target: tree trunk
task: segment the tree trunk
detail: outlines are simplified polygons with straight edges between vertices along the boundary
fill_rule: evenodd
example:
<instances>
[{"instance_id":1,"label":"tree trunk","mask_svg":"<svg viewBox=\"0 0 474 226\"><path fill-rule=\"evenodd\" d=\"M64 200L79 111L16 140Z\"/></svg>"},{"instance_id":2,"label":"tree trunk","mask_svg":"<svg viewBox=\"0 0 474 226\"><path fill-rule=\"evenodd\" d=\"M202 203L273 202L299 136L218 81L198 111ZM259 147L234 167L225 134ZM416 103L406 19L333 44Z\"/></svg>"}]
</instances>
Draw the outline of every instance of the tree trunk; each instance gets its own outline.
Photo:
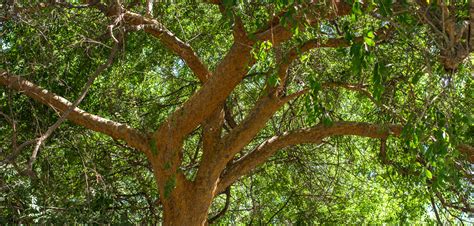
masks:
<instances>
[{"instance_id":1,"label":"tree trunk","mask_svg":"<svg viewBox=\"0 0 474 226\"><path fill-rule=\"evenodd\" d=\"M211 181L207 178L206 182L199 180L192 181L188 180L180 169L181 157L174 155L181 146L180 142L168 142L155 144L158 146L157 154L149 156L154 173L155 179L159 188L160 200L163 207L163 225L207 225L208 212L217 188L217 176Z\"/></svg>"},{"instance_id":2,"label":"tree trunk","mask_svg":"<svg viewBox=\"0 0 474 226\"><path fill-rule=\"evenodd\" d=\"M199 225L207 225L208 210L212 201L212 198L208 198L204 199L200 197L199 198L200 194L188 191L184 191L183 194L178 194L180 197L178 199L168 200L163 203L163 225L184 225L188 226Z\"/></svg>"},{"instance_id":3,"label":"tree trunk","mask_svg":"<svg viewBox=\"0 0 474 226\"><path fill-rule=\"evenodd\" d=\"M207 225L208 212L214 196L214 192L217 186L211 189L205 189L201 186L198 186L194 183L187 180L182 183L178 183L169 196L164 193L161 197L161 201L163 205L163 225ZM164 192L160 192L161 196Z\"/></svg>"}]
</instances>

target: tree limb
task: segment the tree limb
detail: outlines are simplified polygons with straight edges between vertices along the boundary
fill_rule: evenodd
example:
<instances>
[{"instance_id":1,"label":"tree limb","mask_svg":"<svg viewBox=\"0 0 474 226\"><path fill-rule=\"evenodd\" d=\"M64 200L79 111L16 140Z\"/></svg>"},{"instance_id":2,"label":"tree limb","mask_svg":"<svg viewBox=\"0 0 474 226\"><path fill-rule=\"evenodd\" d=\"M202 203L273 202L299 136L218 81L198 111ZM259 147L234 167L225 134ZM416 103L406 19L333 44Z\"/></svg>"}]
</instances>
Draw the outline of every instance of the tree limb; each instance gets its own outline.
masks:
<instances>
[{"instance_id":1,"label":"tree limb","mask_svg":"<svg viewBox=\"0 0 474 226\"><path fill-rule=\"evenodd\" d=\"M254 42L247 37L241 23L237 20L234 29L234 43L226 55L217 66L212 73L215 76L211 76L202 88L195 93L183 106L172 114L160 127L155 133L155 137L163 137L163 135L171 135L177 139L181 139L211 115L218 105L223 103L227 97L233 90L245 75L248 70L248 66L252 65L253 61L250 52ZM150 24L158 30L158 37L162 32L155 26L161 26L154 20L146 19L139 15L127 12L124 19L130 24L142 25L143 24ZM326 15L325 19L331 18L342 15L346 11L342 10L344 7L340 6L337 14L331 13ZM282 37L281 42L292 36L291 32L285 29L289 33L289 37ZM205 101L206 105L200 104ZM263 33L260 37L265 37ZM275 34L272 35L275 39Z\"/></svg>"},{"instance_id":2,"label":"tree limb","mask_svg":"<svg viewBox=\"0 0 474 226\"><path fill-rule=\"evenodd\" d=\"M262 97L258 100L254 107L244 120L236 127L222 139L222 144L221 149L224 154L232 156L239 152L244 147L250 142L261 129L265 126L267 122L274 114L277 111L285 104L291 100L296 98L304 94L308 90L303 90L282 98L270 94Z\"/></svg>"},{"instance_id":3,"label":"tree limb","mask_svg":"<svg viewBox=\"0 0 474 226\"><path fill-rule=\"evenodd\" d=\"M367 123L353 122L336 122L330 126L319 125L309 128L286 133L280 136L275 136L264 142L255 149L238 160L224 173L218 185L217 191L220 192L240 177L247 174L258 166L262 164L270 157L279 150L291 146L299 144L310 143L318 144L322 142L324 138L335 136L350 135L373 138L385 138L391 135L400 136L403 126L390 124L388 125L380 125Z\"/></svg>"},{"instance_id":4,"label":"tree limb","mask_svg":"<svg viewBox=\"0 0 474 226\"><path fill-rule=\"evenodd\" d=\"M472 164L474 164L474 147L473 147L468 144L458 144L456 148L464 155L466 156L468 161Z\"/></svg>"},{"instance_id":5,"label":"tree limb","mask_svg":"<svg viewBox=\"0 0 474 226\"><path fill-rule=\"evenodd\" d=\"M329 9L323 7L323 10L317 9L312 10L314 15L305 14L303 9L306 9L314 6L313 2L303 5L296 5L294 6L296 10L295 20L300 21L306 20L309 25L314 24L323 19L332 20L339 16L348 15L351 11L351 5L343 1L333 1L334 7L336 10ZM291 26L286 26L280 23L281 17L287 12L283 11L276 15L268 22L267 26L263 27L253 34L258 40L263 41L269 40L274 44L272 45L277 45L291 38L292 36Z\"/></svg>"},{"instance_id":6,"label":"tree limb","mask_svg":"<svg viewBox=\"0 0 474 226\"><path fill-rule=\"evenodd\" d=\"M127 25L134 26L134 28L138 30L142 29L146 32L159 39L166 47L172 51L181 58L196 75L200 81L204 83L209 78L211 74L206 65L204 65L197 55L189 45L177 37L171 32L163 25L156 20L148 18L136 13L126 11L124 14L124 20Z\"/></svg>"},{"instance_id":7,"label":"tree limb","mask_svg":"<svg viewBox=\"0 0 474 226\"><path fill-rule=\"evenodd\" d=\"M128 145L143 151L148 149L146 136L137 130L132 128L127 125L123 124L88 113L83 110L78 108L74 108L67 118L68 119L77 124L92 130L98 132L111 136L112 138L126 141ZM12 75L5 71L0 71L0 84L7 88L16 90L32 98L61 112L64 112L73 104L64 98L46 90L18 76Z\"/></svg>"},{"instance_id":8,"label":"tree limb","mask_svg":"<svg viewBox=\"0 0 474 226\"><path fill-rule=\"evenodd\" d=\"M88 91L95 80L100 74L112 64L119 47L119 43L116 43L111 51L107 60L104 64L100 65L89 78L81 92L81 93L71 106L69 106L67 110L65 110L58 120L54 124L49 127L45 133L38 138L35 147L27 164L27 173L33 176L33 165L36 159L38 154L41 147L44 143L61 124L61 123L65 121L70 114L82 101L85 97Z\"/></svg>"},{"instance_id":9,"label":"tree limb","mask_svg":"<svg viewBox=\"0 0 474 226\"><path fill-rule=\"evenodd\" d=\"M217 76L211 76L205 84L177 110L164 122L156 132L156 137L167 134L173 134L173 137L179 138L185 136L211 115L219 105L223 104L225 100L228 96L240 82L245 75L251 62L251 47L244 45L239 42L235 42L226 55L217 66L215 70L212 74Z\"/></svg>"},{"instance_id":10,"label":"tree limb","mask_svg":"<svg viewBox=\"0 0 474 226\"><path fill-rule=\"evenodd\" d=\"M260 98L254 107L244 120L221 139L216 148L216 152L211 155L204 156L196 177L196 181L202 183L210 178L218 178L223 170L233 158L235 154L242 150L266 124L267 121L272 117L274 113L290 100L303 94L305 92L299 92L285 98L280 98L273 95L267 95Z\"/></svg>"},{"instance_id":11,"label":"tree limb","mask_svg":"<svg viewBox=\"0 0 474 226\"><path fill-rule=\"evenodd\" d=\"M289 96L279 99L277 90L271 88L269 96L262 97L257 103L246 120L245 120L223 139L222 150L227 149L226 153L232 155L237 151L241 149L246 143L250 141L253 137L265 124L270 117L285 103L294 98L307 92L307 90L303 90ZM343 38L334 38L322 43L318 40L310 40L305 43L299 48L294 48L287 54L286 58L279 66L277 72L281 79L285 79L289 65L296 59L299 53L308 51L309 49L328 47L346 47L350 46L350 42ZM364 89L356 86L332 83L327 83L326 86L330 87L337 86L341 86L347 89L362 92L370 98L373 99L371 94ZM386 28L379 31L379 40L383 40L387 37L390 29ZM354 42L362 42L364 37L355 38Z\"/></svg>"},{"instance_id":12,"label":"tree limb","mask_svg":"<svg viewBox=\"0 0 474 226\"><path fill-rule=\"evenodd\" d=\"M279 90L283 90L287 77L287 73L290 66L292 62L296 60L298 56L313 49L320 48L334 48L349 47L352 42L344 38L331 38L323 42L318 39L311 39L307 41L301 45L297 47L290 49L283 59L281 59L276 70L278 76L280 80ZM393 27L386 27L380 29L376 32L377 36L377 44L385 40L389 37ZM352 40L353 43L363 43L365 37L357 37ZM369 94L369 98L371 95L366 90L365 94ZM347 88L352 88L350 87L344 87Z\"/></svg>"},{"instance_id":13,"label":"tree limb","mask_svg":"<svg viewBox=\"0 0 474 226\"><path fill-rule=\"evenodd\" d=\"M224 192L226 196L225 203L223 209L222 208L220 212L219 210L219 213L212 217L208 220L208 223L211 224L223 216L224 216L227 211L230 204L231 192L230 187L227 187Z\"/></svg>"}]
</instances>

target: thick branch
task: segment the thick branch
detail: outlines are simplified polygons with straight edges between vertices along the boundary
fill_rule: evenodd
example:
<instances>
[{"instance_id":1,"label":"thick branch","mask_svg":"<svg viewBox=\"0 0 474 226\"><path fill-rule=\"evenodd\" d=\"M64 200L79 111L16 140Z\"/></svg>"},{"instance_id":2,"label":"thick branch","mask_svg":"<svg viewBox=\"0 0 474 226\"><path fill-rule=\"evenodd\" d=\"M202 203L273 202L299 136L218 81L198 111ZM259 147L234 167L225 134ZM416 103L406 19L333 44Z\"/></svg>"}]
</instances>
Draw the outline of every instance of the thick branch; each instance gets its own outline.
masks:
<instances>
[{"instance_id":1,"label":"thick branch","mask_svg":"<svg viewBox=\"0 0 474 226\"><path fill-rule=\"evenodd\" d=\"M474 147L471 146L467 144L459 144L456 148L464 155L465 155L467 160L472 164L474 164Z\"/></svg>"},{"instance_id":2,"label":"thick branch","mask_svg":"<svg viewBox=\"0 0 474 226\"><path fill-rule=\"evenodd\" d=\"M287 72L292 62L296 60L298 56L313 49L322 48L334 48L349 47L351 44L351 42L344 38L332 38L323 42L317 39L312 39L307 41L300 46L292 48L281 61L278 66L277 70L277 74L280 80L280 85L279 90L283 89L287 75ZM387 39L390 35L391 29L393 28L389 27L379 29L376 33L377 35L377 44ZM352 40L352 42L357 43L363 43L365 37L357 37Z\"/></svg>"},{"instance_id":3,"label":"thick branch","mask_svg":"<svg viewBox=\"0 0 474 226\"><path fill-rule=\"evenodd\" d=\"M233 155L239 151L252 140L257 133L265 126L267 122L273 115L277 111L286 103L291 100L305 93L306 90L303 90L294 94L281 98L271 95L261 97L257 102L247 117L236 127L228 134L223 138L222 149L226 154Z\"/></svg>"},{"instance_id":4,"label":"thick branch","mask_svg":"<svg viewBox=\"0 0 474 226\"><path fill-rule=\"evenodd\" d=\"M226 150L226 154L233 155L237 151L244 147L255 135L265 124L272 115L286 102L306 92L307 90L302 91L281 99L278 98L278 93L272 93L267 96L260 99L255 106L247 118L237 127L223 139L222 150ZM337 38L333 39L330 39L323 43L318 40L310 40L303 44L298 50L295 48L290 51L283 62L278 66L278 73L280 78L285 77L290 63L296 59L299 53L308 51L309 49L328 47L346 47L350 45L350 42L342 38ZM379 31L379 40L382 40L388 37L388 29L383 29ZM364 89L350 85L348 85L343 88L360 91ZM354 42L362 42L363 37L359 37L354 40ZM363 93L371 97L367 90ZM334 86L337 84L329 84L328 82L327 86ZM272 92L276 90L271 90Z\"/></svg>"},{"instance_id":5,"label":"thick branch","mask_svg":"<svg viewBox=\"0 0 474 226\"><path fill-rule=\"evenodd\" d=\"M250 51L252 47L253 43L246 35L244 30L240 23L236 23L234 30L234 43L229 51L221 62L217 66L217 67L203 87L197 92L179 109L171 115L165 123L161 125L156 134L156 138L165 135L170 135L175 138L181 139L190 132L211 115L214 110L221 104L223 104L227 97L246 74L248 67L252 62ZM156 21L144 18L136 14L126 13L125 18L128 18L128 23L137 25L144 24L152 24L154 28L158 25ZM333 18L337 16L343 15L346 7L340 6L336 14L332 12L324 15L323 19ZM261 39L265 34L258 34ZM284 36L281 42L287 38ZM275 39L275 34L271 35ZM160 29L157 33L161 34ZM291 31L289 35L291 38Z\"/></svg>"},{"instance_id":6,"label":"thick branch","mask_svg":"<svg viewBox=\"0 0 474 226\"><path fill-rule=\"evenodd\" d=\"M223 104L228 95L232 92L246 74L247 67L251 60L250 47L235 42L232 47L213 73L215 76L210 77L208 81L192 96L188 100L184 105L168 117L167 121L161 125L156 134L157 138L158 136L168 134L180 139L189 133L212 114L219 105Z\"/></svg>"},{"instance_id":7,"label":"thick branch","mask_svg":"<svg viewBox=\"0 0 474 226\"><path fill-rule=\"evenodd\" d=\"M212 153L214 150L216 145L220 139L222 126L224 122L224 114L223 110L220 106L215 112L211 114L211 116L202 123L203 137L203 148L204 152Z\"/></svg>"},{"instance_id":8,"label":"thick branch","mask_svg":"<svg viewBox=\"0 0 474 226\"><path fill-rule=\"evenodd\" d=\"M126 12L124 15L125 22L129 25L134 26L139 29L144 29L144 31L152 35L160 40L165 46L176 54L183 59L183 60L193 72L194 72L201 82L205 82L210 77L210 73L208 69L202 62L197 55L188 44L184 42L177 37L172 33L163 25L156 20L148 18L136 13L130 12Z\"/></svg>"},{"instance_id":9,"label":"thick branch","mask_svg":"<svg viewBox=\"0 0 474 226\"><path fill-rule=\"evenodd\" d=\"M220 175L222 171L230 162L236 153L237 153L250 142L261 129L264 128L267 122L273 115L277 111L286 103L292 99L304 93L303 91L289 96L288 97L280 98L273 95L267 95L260 98L257 102L254 107L244 120L227 134L218 145L214 154L203 157L203 159L196 177L196 181L202 182L213 178L217 179Z\"/></svg>"},{"instance_id":10,"label":"thick branch","mask_svg":"<svg viewBox=\"0 0 474 226\"><path fill-rule=\"evenodd\" d=\"M119 43L116 43L111 51L107 60L104 64L100 65L89 78L79 96L68 109L64 111L60 118L52 125L48 129L44 134L39 137L36 145L30 158L28 162L28 167L27 169L30 174L33 174L33 164L35 161L38 153L41 147L48 137L51 136L54 131L66 120L69 115L82 101L85 97L88 91L97 77L108 67L112 64L119 47Z\"/></svg>"},{"instance_id":11,"label":"thick branch","mask_svg":"<svg viewBox=\"0 0 474 226\"><path fill-rule=\"evenodd\" d=\"M334 5L334 9L322 8L313 8L313 4L317 2L315 2L308 5L300 5L294 6L296 10L294 17L297 21L301 21L306 20L306 22L310 24L314 24L324 19L332 20L340 16L348 15L351 11L351 5L343 1L332 1ZM281 12L273 17L269 22L267 26L255 32L256 39L263 41L270 40L275 46L291 38L292 36L291 27L281 24L280 21L285 12ZM308 10L312 14L306 13L305 15L305 9L312 9Z\"/></svg>"},{"instance_id":12,"label":"thick branch","mask_svg":"<svg viewBox=\"0 0 474 226\"><path fill-rule=\"evenodd\" d=\"M468 42L469 44L469 48L470 52L474 52L474 0L470 0L469 9L470 18L469 27L469 32L468 36L469 36Z\"/></svg>"},{"instance_id":13,"label":"thick branch","mask_svg":"<svg viewBox=\"0 0 474 226\"><path fill-rule=\"evenodd\" d=\"M145 136L138 131L126 125L109 120L86 112L76 107L69 115L67 118L76 124L80 125L92 130L111 136L112 138L126 141L128 145L143 151L147 149L147 141ZM16 90L36 100L57 110L62 113L68 109L72 104L71 102L34 84L17 76L11 75L4 71L0 71L0 84L8 88Z\"/></svg>"},{"instance_id":14,"label":"thick branch","mask_svg":"<svg viewBox=\"0 0 474 226\"><path fill-rule=\"evenodd\" d=\"M171 167L159 168L155 174L159 181L166 181L172 178L181 163L181 158L182 154L181 149L185 136L191 132L200 124L214 116L213 114L221 114L217 117L222 118L221 110L225 100L245 76L248 70L248 66L252 61L250 52L252 48L253 43L246 37L242 26L234 27L234 42L229 51L219 63L211 76L196 93L191 96L183 105L167 118L152 136L157 141L158 155L151 160L156 165L167 164ZM178 173L176 189L181 186L185 189L194 189L194 192L202 195L198 199L205 200L211 200L215 193L214 192L217 182L216 180L212 181L210 176L205 178L198 183L192 183L186 179L182 173ZM182 199L180 192L172 192L171 198L163 203L171 203L175 200ZM201 166L214 159L207 157L213 155L206 152L201 161ZM221 124L223 120L219 120L215 122ZM159 188L164 189L164 183ZM216 132L212 137L217 138Z\"/></svg>"},{"instance_id":15,"label":"thick branch","mask_svg":"<svg viewBox=\"0 0 474 226\"><path fill-rule=\"evenodd\" d=\"M291 146L299 144L310 143L319 144L325 138L333 136L350 135L373 138L385 138L390 135L399 136L402 130L402 126L398 125L379 125L367 123L351 122L337 122L330 126L318 125L314 127L286 133L280 136L275 136L269 139L257 147L256 149L244 156L233 164L224 174L218 186L217 192L221 192L227 187L240 177L249 173L258 166L262 164L270 157L279 150Z\"/></svg>"}]
</instances>

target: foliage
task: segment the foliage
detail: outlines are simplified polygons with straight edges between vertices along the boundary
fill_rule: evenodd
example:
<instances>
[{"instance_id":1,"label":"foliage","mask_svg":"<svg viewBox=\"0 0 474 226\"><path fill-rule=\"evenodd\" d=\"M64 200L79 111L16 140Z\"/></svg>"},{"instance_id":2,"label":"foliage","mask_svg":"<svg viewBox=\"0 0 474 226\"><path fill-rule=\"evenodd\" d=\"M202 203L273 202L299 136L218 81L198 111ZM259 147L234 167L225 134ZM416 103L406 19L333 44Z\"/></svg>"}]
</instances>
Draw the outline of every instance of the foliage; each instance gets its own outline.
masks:
<instances>
[{"instance_id":1,"label":"foliage","mask_svg":"<svg viewBox=\"0 0 474 226\"><path fill-rule=\"evenodd\" d=\"M349 1L351 11L348 15L310 25L311 9L329 15L334 9L329 1L322 1L315 7L295 7L307 1L278 0L267 3L223 0L221 8L203 3L155 3L153 16L192 48L203 62L213 71L235 42L232 29L240 19L249 34L259 31L277 12L284 11L278 23L292 31L292 38L280 45L273 44L271 40L259 41L251 47L254 63L240 83L227 98L226 103L237 124L242 123L260 97L273 87L285 86L285 95L308 89L308 93L290 102L275 113L258 134L236 157L244 156L273 136L321 124L329 126L338 121L354 121L404 125L401 136L382 139L368 139L356 137L332 137L322 140L322 144L302 144L282 149L251 174L232 185L229 209L217 222L222 224L359 223L435 223L435 211L447 222L469 221L469 211L458 207L473 208L472 165L458 146L474 143L472 74L473 68L472 53L470 60L461 61L456 69L448 68L441 59L445 47L409 1L402 1L405 9L398 13L391 0ZM29 177L24 170L34 146L27 146L13 162L6 161L13 152L13 142L20 143L37 138L59 118L56 111L4 86L0 86L0 194L0 223L144 223L161 221L163 212L152 168L145 155L123 142L68 122L61 125L47 141L34 165L35 177ZM91 73L105 61L114 43L107 30L110 20L96 8L45 7L33 12L9 12L7 4L3 3L0 24L0 69L18 75L72 101L76 99ZM98 77L80 107L86 111L152 133L203 86L185 62L154 37L143 31L126 30L119 54L112 66ZM203 152L202 128L198 127L186 137L183 148L180 170L190 179L194 178ZM289 65L287 81L283 81L278 75L278 68L295 47L298 57ZM298 49L310 40L327 43L336 38L343 45L309 50ZM468 2L453 4L459 24L468 17ZM209 212L211 218L225 206L225 194L220 194L214 201ZM124 5L134 12L145 12L145 4L124 1ZM166 182L164 194L169 195L176 186L176 177ZM29 8L38 3L17 0L17 8ZM159 151L155 139L150 139L150 147L155 156ZM427 2L434 13L439 4Z\"/></svg>"}]
</instances>

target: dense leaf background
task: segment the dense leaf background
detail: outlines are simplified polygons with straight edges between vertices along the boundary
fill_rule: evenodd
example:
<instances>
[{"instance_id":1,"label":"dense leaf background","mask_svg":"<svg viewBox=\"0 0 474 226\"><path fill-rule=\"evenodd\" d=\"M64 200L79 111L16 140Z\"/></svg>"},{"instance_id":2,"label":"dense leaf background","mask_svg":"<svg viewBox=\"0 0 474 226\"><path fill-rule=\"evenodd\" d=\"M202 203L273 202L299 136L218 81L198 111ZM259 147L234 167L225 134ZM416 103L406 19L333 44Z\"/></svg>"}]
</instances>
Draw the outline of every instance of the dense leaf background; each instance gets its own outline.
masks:
<instances>
[{"instance_id":1,"label":"dense leaf background","mask_svg":"<svg viewBox=\"0 0 474 226\"><path fill-rule=\"evenodd\" d=\"M415 21L418 17L409 10L396 15L382 7L392 1L375 1L372 7L379 7L378 18L369 14L369 10L354 2L352 15L295 31L293 39L274 50L270 41L259 43L252 48L257 63L249 70L249 74L227 100L236 121L240 122L267 86L278 84L278 78L272 76L278 56L310 39L345 38L351 45L343 48L321 48L302 54L290 68L291 79L286 87L289 94L308 87L310 92L281 109L245 150L250 150L271 136L320 123L329 124L339 120L406 124L401 138L388 138L386 149L390 164L385 164L379 155L382 141L352 137L337 137L326 140L320 145L300 145L282 150L252 174L238 181L231 189L230 205L225 216L219 219L219 223L277 224L302 223L435 223L432 199L445 222L471 222L468 213L442 205L438 195L455 204L463 200L473 208L472 165L460 159L461 153L454 148L460 143L474 143L473 116L472 57L464 61L456 71L446 71L439 59L439 49L430 27ZM0 223L120 223L159 222L162 215L155 182L149 165L144 155L118 141L67 122L62 124L46 142L34 166L37 177L31 178L22 173L33 148L28 145L12 163L4 161L12 152L12 136L16 133L18 143L36 138L59 118L54 110L6 87L0 87L0 111L15 121L15 126L3 116L0 120ZM113 44L107 33L108 19L95 9L71 9L60 7L50 7L32 13L20 14L0 21L0 68L21 76L70 100L76 99L89 76L107 57ZM186 65L156 39L142 32L127 31L118 56L112 66L98 77L80 108L89 112L151 132L200 87L200 83ZM156 3L154 16L184 41L190 44L204 62L213 68L232 44L232 15L221 14L217 7L199 3ZM263 25L273 13L297 3L290 1L276 1L271 4L223 1L243 19L247 31L254 31ZM183 170L190 179L194 176L202 142L198 127L185 142ZM225 204L225 195L220 195L213 203L210 216L217 214ZM344 84L360 84L367 93L327 85ZM392 31L389 39L379 40L379 29L390 27ZM293 18L290 10L280 23L303 23ZM466 17L467 3L459 3L459 19ZM33 6L34 2L18 1L22 7ZM141 13L144 7L137 5L130 8ZM355 42L355 37L363 37L363 42ZM320 3L330 11L329 3Z\"/></svg>"}]
</instances>

